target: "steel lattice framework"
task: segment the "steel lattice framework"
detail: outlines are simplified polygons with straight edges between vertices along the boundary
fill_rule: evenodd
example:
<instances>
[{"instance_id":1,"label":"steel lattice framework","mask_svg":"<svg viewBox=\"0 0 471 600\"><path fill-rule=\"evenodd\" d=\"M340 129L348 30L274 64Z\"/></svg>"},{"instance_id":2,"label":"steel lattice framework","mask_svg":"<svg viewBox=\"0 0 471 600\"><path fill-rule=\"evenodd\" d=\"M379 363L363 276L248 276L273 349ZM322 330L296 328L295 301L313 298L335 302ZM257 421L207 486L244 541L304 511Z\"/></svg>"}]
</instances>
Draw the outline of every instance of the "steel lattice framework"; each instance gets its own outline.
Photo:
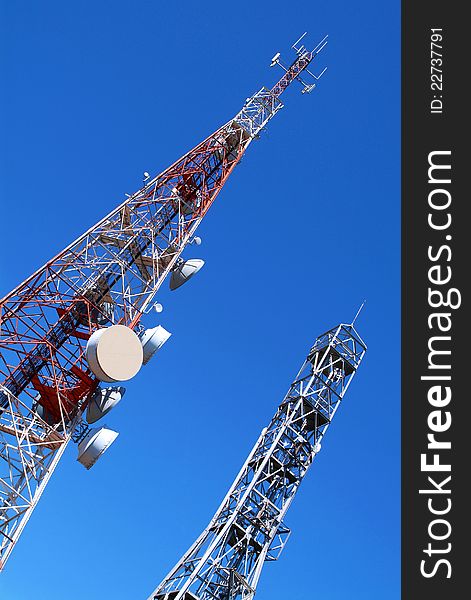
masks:
<instances>
[{"instance_id":1,"label":"steel lattice framework","mask_svg":"<svg viewBox=\"0 0 471 600\"><path fill-rule=\"evenodd\" d=\"M85 359L86 343L95 329L113 324L122 324L139 331L141 316L152 308L155 296L166 277L181 261L180 255L249 145L283 105L279 97L327 43L325 38L313 51L294 46L297 53L295 61L271 90L263 88L249 99L237 115L159 175L151 179L140 189L0 301L0 570L5 563L69 441L87 428L81 416L98 384Z\"/></svg>"},{"instance_id":2,"label":"steel lattice framework","mask_svg":"<svg viewBox=\"0 0 471 600\"><path fill-rule=\"evenodd\" d=\"M264 428L238 475L208 526L188 551L147 600L249 600L253 598L264 562L277 560L290 534L284 518L299 486L320 448L320 444L365 353L366 346L352 324L342 324L318 337L268 427Z\"/></svg>"}]
</instances>

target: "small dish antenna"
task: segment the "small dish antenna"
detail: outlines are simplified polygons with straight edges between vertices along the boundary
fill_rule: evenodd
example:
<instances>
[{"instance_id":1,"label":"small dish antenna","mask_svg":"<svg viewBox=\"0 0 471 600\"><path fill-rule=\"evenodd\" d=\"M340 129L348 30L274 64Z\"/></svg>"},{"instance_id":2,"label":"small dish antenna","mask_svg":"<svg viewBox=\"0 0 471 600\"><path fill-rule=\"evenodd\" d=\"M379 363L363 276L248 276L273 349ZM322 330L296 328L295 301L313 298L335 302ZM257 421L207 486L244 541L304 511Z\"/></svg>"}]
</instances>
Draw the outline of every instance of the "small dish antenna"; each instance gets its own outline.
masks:
<instances>
[{"instance_id":1,"label":"small dish antenna","mask_svg":"<svg viewBox=\"0 0 471 600\"><path fill-rule=\"evenodd\" d=\"M167 341L172 334L160 325L154 328L145 330L141 337L141 341L143 349L143 364L147 364L152 357L163 345Z\"/></svg>"},{"instance_id":2,"label":"small dish antenna","mask_svg":"<svg viewBox=\"0 0 471 600\"><path fill-rule=\"evenodd\" d=\"M170 280L170 290L174 290L178 288L185 283L199 271L204 265L204 261L200 259L188 259L190 260L182 261L173 271Z\"/></svg>"},{"instance_id":3,"label":"small dish antenna","mask_svg":"<svg viewBox=\"0 0 471 600\"><path fill-rule=\"evenodd\" d=\"M117 437L118 433L105 427L90 429L85 438L79 443L78 450L78 457L77 459L88 471L104 453Z\"/></svg>"},{"instance_id":4,"label":"small dish antenna","mask_svg":"<svg viewBox=\"0 0 471 600\"><path fill-rule=\"evenodd\" d=\"M280 52L279 52L275 54L271 61L270 67L274 67L277 64L280 57Z\"/></svg>"},{"instance_id":5,"label":"small dish antenna","mask_svg":"<svg viewBox=\"0 0 471 600\"><path fill-rule=\"evenodd\" d=\"M104 388L98 387L92 396L87 407L86 419L89 424L94 423L110 412L121 400L125 393L125 387L114 387Z\"/></svg>"}]
</instances>

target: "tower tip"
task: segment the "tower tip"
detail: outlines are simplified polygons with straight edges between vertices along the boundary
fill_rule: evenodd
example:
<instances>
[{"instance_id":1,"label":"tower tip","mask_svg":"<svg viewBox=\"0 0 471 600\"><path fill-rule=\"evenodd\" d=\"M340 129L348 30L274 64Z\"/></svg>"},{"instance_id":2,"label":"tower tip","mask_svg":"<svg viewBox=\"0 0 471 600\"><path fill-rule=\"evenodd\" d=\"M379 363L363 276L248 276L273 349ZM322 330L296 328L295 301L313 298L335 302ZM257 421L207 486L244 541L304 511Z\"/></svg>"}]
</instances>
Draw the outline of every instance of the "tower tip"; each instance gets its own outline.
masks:
<instances>
[{"instance_id":1,"label":"tower tip","mask_svg":"<svg viewBox=\"0 0 471 600\"><path fill-rule=\"evenodd\" d=\"M351 325L354 326L355 323L364 306L366 303L366 298L361 304L356 313L352 321Z\"/></svg>"}]
</instances>

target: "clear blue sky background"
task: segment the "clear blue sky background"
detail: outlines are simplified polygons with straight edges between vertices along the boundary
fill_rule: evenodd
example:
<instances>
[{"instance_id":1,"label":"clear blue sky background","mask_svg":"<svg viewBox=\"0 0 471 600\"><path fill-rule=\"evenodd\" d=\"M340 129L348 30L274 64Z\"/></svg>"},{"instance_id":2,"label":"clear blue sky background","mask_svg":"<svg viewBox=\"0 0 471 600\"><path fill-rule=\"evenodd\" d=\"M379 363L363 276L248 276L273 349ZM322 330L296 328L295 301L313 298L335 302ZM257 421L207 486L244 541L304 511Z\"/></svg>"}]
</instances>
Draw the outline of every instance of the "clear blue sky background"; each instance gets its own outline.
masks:
<instances>
[{"instance_id":1,"label":"clear blue sky background","mask_svg":"<svg viewBox=\"0 0 471 600\"><path fill-rule=\"evenodd\" d=\"M294 532L279 562L265 565L258 590L257 600L370 600L399 598L399 211L399 2L348 1L170 2L145 1L1 2L1 226L0 295L8 291L140 186L143 170L156 174L236 113L248 95L274 82L281 72L267 67L277 50L290 62L290 45L307 28L312 46L328 32L331 40L318 65L329 69L314 93L303 97L296 85L284 95L285 106L261 139L253 144L200 227L203 244L186 255L205 259L206 267L184 289L160 294L165 310L147 321L162 324L174 334L160 354L128 385L125 399L105 423L121 435L90 473L76 462L76 447L71 445L45 492L0 580L0 600L144 600L209 521L263 426L267 424L316 336L341 321L350 321L362 299L368 300L357 326L370 346L367 356L286 519Z\"/></svg>"}]
</instances>

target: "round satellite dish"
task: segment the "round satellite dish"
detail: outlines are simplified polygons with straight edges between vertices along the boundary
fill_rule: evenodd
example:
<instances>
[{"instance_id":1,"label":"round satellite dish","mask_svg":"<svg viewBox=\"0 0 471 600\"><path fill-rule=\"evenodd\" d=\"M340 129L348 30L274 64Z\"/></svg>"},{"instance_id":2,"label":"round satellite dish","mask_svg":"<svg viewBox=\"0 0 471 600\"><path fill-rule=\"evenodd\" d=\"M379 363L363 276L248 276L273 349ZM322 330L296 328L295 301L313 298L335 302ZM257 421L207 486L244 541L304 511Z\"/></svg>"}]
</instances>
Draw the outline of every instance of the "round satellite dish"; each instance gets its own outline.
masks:
<instances>
[{"instance_id":1,"label":"round satellite dish","mask_svg":"<svg viewBox=\"0 0 471 600\"><path fill-rule=\"evenodd\" d=\"M99 428L91 429L84 439L78 444L78 450L79 454L77 459L86 469L90 469L114 441L119 434L118 433L104 427Z\"/></svg>"},{"instance_id":2,"label":"round satellite dish","mask_svg":"<svg viewBox=\"0 0 471 600\"><path fill-rule=\"evenodd\" d=\"M163 310L163 305L160 303L155 303L154 305L154 309L157 313L161 313Z\"/></svg>"},{"instance_id":3,"label":"round satellite dish","mask_svg":"<svg viewBox=\"0 0 471 600\"><path fill-rule=\"evenodd\" d=\"M204 261L200 259L190 259L181 263L172 271L170 282L170 289L173 290L177 289L187 281L201 269L204 265Z\"/></svg>"},{"instance_id":4,"label":"round satellite dish","mask_svg":"<svg viewBox=\"0 0 471 600\"><path fill-rule=\"evenodd\" d=\"M113 408L118 404L124 395L125 391L125 387L110 387L108 388L98 388L94 393L88 404L87 408L86 419L89 424L91 424L97 421L107 414Z\"/></svg>"},{"instance_id":5,"label":"round satellite dish","mask_svg":"<svg viewBox=\"0 0 471 600\"><path fill-rule=\"evenodd\" d=\"M193 238L193 242L198 246L201 245L202 241L201 237L197 236Z\"/></svg>"},{"instance_id":6,"label":"round satellite dish","mask_svg":"<svg viewBox=\"0 0 471 600\"><path fill-rule=\"evenodd\" d=\"M89 339L86 348L86 358L93 373L99 380L111 383L129 380L139 372L143 361L143 350L140 340L134 331L124 325L113 325L113 326L95 331Z\"/></svg>"},{"instance_id":7,"label":"round satellite dish","mask_svg":"<svg viewBox=\"0 0 471 600\"><path fill-rule=\"evenodd\" d=\"M321 449L321 445L319 442L315 444L313 450L315 454L319 453Z\"/></svg>"},{"instance_id":8,"label":"round satellite dish","mask_svg":"<svg viewBox=\"0 0 471 600\"><path fill-rule=\"evenodd\" d=\"M141 337L141 341L143 349L143 364L147 364L157 350L159 350L172 334L160 325L151 329L147 329Z\"/></svg>"},{"instance_id":9,"label":"round satellite dish","mask_svg":"<svg viewBox=\"0 0 471 600\"><path fill-rule=\"evenodd\" d=\"M35 409L36 414L44 421L50 425L54 425L56 424L54 419L52 415L46 411L44 407L39 403L38 403Z\"/></svg>"}]
</instances>

